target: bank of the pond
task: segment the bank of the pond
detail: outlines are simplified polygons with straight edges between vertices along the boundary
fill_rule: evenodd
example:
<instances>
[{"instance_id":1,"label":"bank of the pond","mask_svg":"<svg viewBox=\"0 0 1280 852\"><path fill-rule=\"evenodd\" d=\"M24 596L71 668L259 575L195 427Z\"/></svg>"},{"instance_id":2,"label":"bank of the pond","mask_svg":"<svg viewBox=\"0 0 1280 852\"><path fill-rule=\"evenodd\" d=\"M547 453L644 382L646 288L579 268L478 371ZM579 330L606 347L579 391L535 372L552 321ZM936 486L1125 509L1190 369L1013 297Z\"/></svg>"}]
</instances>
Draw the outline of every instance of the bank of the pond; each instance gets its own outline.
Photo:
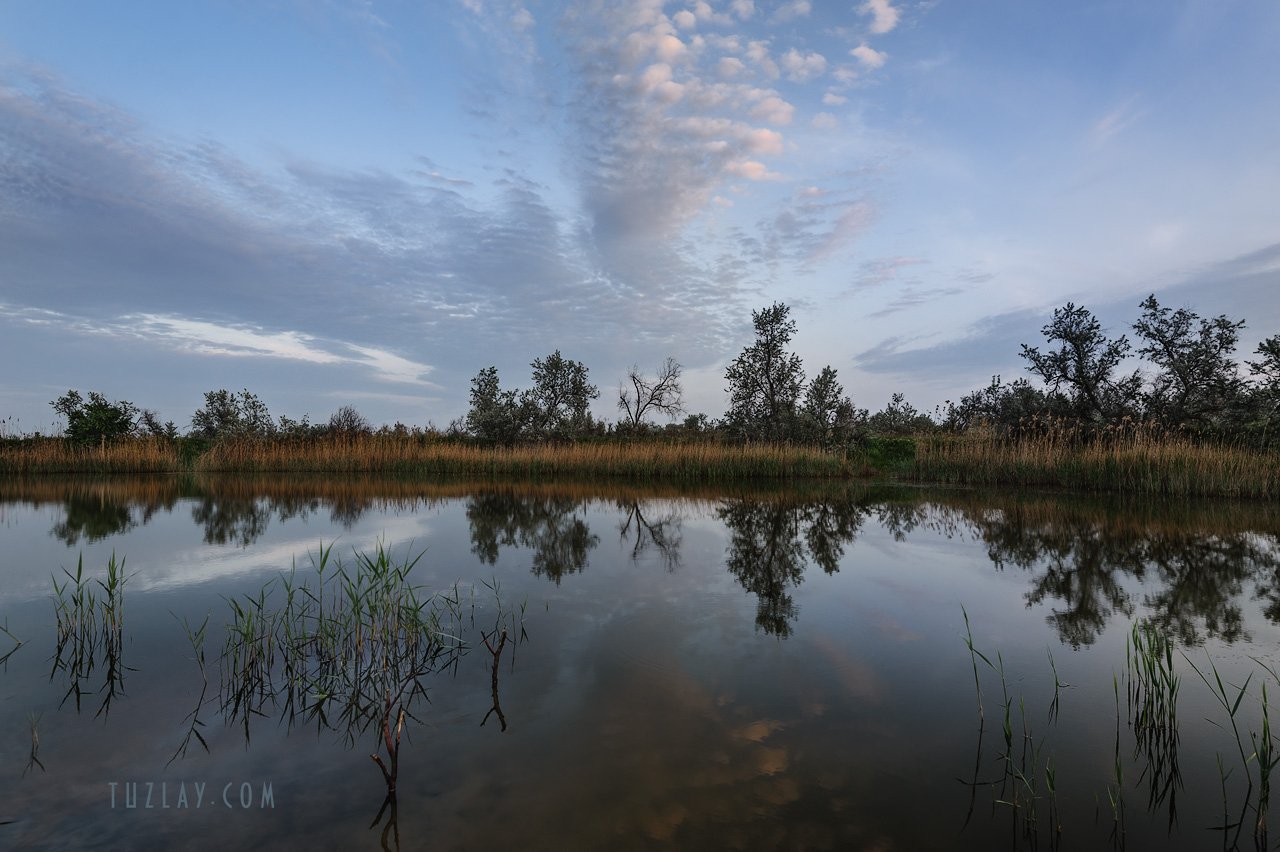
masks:
<instances>
[{"instance_id":1,"label":"bank of the pond","mask_svg":"<svg viewBox=\"0 0 1280 852\"><path fill-rule=\"evenodd\" d=\"M316 473L508 480L591 479L682 484L846 479L850 478L944 484L1037 487L1159 495L1270 498L1280 496L1280 453L1239 446L1199 442L1184 438L1140 436L1081 442L1053 435L1009 439L987 436L940 436L873 437L861 445L842 450L783 444L739 444L709 440L686 442L643 440L490 447L457 441L378 434L301 440L222 441L137 439L91 447L77 446L56 438L9 440L0 445L0 474L25 476L53 474L226 473Z\"/></svg>"}]
</instances>

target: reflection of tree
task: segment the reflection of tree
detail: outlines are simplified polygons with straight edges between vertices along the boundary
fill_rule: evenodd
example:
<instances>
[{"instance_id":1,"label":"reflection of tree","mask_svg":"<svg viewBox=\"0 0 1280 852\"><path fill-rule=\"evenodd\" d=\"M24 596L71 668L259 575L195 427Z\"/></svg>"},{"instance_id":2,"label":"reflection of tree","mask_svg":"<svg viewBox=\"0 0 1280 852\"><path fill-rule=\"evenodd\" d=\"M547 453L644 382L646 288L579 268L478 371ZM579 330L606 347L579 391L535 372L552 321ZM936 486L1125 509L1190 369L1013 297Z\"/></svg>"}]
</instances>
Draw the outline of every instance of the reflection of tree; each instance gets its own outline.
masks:
<instances>
[{"instance_id":1,"label":"reflection of tree","mask_svg":"<svg viewBox=\"0 0 1280 852\"><path fill-rule=\"evenodd\" d=\"M716 513L731 533L726 558L727 568L747 591L758 596L756 624L768 634L784 638L790 635L798 609L788 590L801 583L807 563L812 560L829 573L837 571L844 548L856 536L866 512L865 508L847 498L806 503L737 499L724 502Z\"/></svg>"},{"instance_id":2,"label":"reflection of tree","mask_svg":"<svg viewBox=\"0 0 1280 852\"><path fill-rule=\"evenodd\" d=\"M645 516L646 508L639 499L617 502L619 510L625 512L624 520L619 525L620 536L625 540L632 541L632 559L635 560L652 547L659 553L668 571L674 571L680 564L680 546L682 542L682 519L677 511L671 508L659 515Z\"/></svg>"},{"instance_id":3,"label":"reflection of tree","mask_svg":"<svg viewBox=\"0 0 1280 852\"><path fill-rule=\"evenodd\" d=\"M273 513L273 507L256 499L236 499L205 497L196 502L192 509L193 520L204 527L204 542L208 544L226 544L230 542L246 547L253 543L265 532Z\"/></svg>"},{"instance_id":4,"label":"reflection of tree","mask_svg":"<svg viewBox=\"0 0 1280 852\"><path fill-rule=\"evenodd\" d=\"M470 524L472 552L485 563L492 564L496 562L501 547L523 547L533 550L532 572L550 578L558 584L564 574L579 572L587 566L589 553L599 542L599 538L591 533L584 519L577 515L582 502L574 498L550 497L521 497L509 494L487 493L468 497L466 512Z\"/></svg>"},{"instance_id":5,"label":"reflection of tree","mask_svg":"<svg viewBox=\"0 0 1280 852\"><path fill-rule=\"evenodd\" d=\"M1113 611L1132 616L1136 603L1125 584L1144 583L1149 587L1141 602L1152 611L1149 619L1186 644L1196 644L1206 635L1232 641L1244 637L1243 616L1239 601L1245 582L1252 579L1265 588L1280 564L1274 541L1243 531L1209 532L1190 523L1144 518L1139 522L1103 507L1042 503L1024 507L1015 505L1006 510L982 509L963 513L984 542L995 565L1011 564L1033 572L1028 604L1040 604L1049 599L1060 599L1066 608L1054 610L1049 619L1064 641L1076 646L1092 643L1102 632Z\"/></svg>"},{"instance_id":6,"label":"reflection of tree","mask_svg":"<svg viewBox=\"0 0 1280 852\"><path fill-rule=\"evenodd\" d=\"M65 513L64 519L55 524L50 534L71 546L77 544L82 538L89 542L97 541L113 535L125 533L137 525L129 504L94 497L93 496L68 496L64 503Z\"/></svg>"}]
</instances>

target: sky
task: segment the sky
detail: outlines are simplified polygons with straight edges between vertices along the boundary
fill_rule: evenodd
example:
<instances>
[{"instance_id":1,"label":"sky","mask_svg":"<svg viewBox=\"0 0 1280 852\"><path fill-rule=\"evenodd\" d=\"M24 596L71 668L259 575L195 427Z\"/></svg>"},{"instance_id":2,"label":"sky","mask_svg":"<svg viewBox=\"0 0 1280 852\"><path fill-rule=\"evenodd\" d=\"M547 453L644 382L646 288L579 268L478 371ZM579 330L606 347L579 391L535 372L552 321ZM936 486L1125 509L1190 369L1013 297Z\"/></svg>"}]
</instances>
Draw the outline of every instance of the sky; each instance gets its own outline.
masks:
<instances>
[{"instance_id":1,"label":"sky","mask_svg":"<svg viewBox=\"0 0 1280 852\"><path fill-rule=\"evenodd\" d=\"M49 402L72 388L133 402L186 429L206 390L249 388L276 414L319 421L350 404L376 424L444 425L466 413L471 377L496 365L504 387L529 387L531 362L556 350L585 364L602 393L593 411L615 419L618 384L632 364L651 373L669 356L684 364L685 408L718 418L726 407L724 368L752 339L751 312L782 300L798 326L793 345L811 377L830 364L857 406L878 410L897 391L923 411L1003 377L1026 376L1018 344L1037 344L1053 309L1071 301L1093 309L1113 336L1129 332L1143 298L1245 321L1240 358L1280 327L1280 4L1271 0L852 0L428 0L245 0L101 3L13 0L0 4L0 427L8 434L59 429Z\"/></svg>"}]
</instances>

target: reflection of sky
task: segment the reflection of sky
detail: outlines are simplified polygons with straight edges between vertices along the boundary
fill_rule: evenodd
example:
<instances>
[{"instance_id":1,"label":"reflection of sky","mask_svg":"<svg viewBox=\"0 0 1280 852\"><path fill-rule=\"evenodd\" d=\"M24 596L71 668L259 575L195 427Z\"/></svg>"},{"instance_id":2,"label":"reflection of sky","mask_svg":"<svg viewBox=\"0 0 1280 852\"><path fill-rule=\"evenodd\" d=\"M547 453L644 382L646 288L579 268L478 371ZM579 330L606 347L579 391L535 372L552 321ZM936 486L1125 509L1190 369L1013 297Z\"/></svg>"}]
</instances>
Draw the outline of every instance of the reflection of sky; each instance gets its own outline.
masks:
<instances>
[{"instance_id":1,"label":"reflection of sky","mask_svg":"<svg viewBox=\"0 0 1280 852\"><path fill-rule=\"evenodd\" d=\"M511 649L501 669L501 699L510 730L479 725L490 705L490 672L483 651L472 652L454 674L436 678L401 756L401 830L407 846L509 848L514 837L529 848L644 848L663 843L685 848L987 848L1006 828L982 823L958 836L968 792L953 779L971 771L977 713L960 607L967 608L980 649L1000 652L1014 697L1025 697L1032 731L1046 732L1048 651L1067 683L1063 718L1052 731L1061 776L1072 781L1062 800L1079 839L1092 837L1094 796L1105 784L1115 721L1111 677L1124 658L1124 622L1110 626L1091 647L1064 648L1046 619L1056 602L1027 606L1028 572L1018 568L993 569L984 541L922 525L900 538L872 517L866 520L831 575L811 565L791 593L797 610L790 638L781 641L756 628L756 601L724 567L731 535L705 503L644 502L646 518L680 512L681 559L674 570L651 550L632 561L632 542L618 534L627 513L608 501L594 501L574 511L599 539L582 571L553 580L532 574L532 551L503 546L494 565L480 565L473 555L464 501L448 501L426 513L369 510L347 528L324 512L272 522L252 545L205 545L185 502L124 534L70 549L47 533L60 515L50 508L8 507L0 533L6 545L5 613L28 642L0 676L0 787L9 791L0 815L21 814L13 837L58 846L157 844L369 846L367 827L381 801L380 778L367 755L378 743L367 736L348 750L337 734L283 728L274 717L255 720L251 746L208 705L203 712L212 754L197 750L166 768L198 696L200 677L178 623L211 613L207 651L214 688L228 597L252 593L296 558L301 574L322 539L345 557L383 541L396 554L425 552L413 576L431 589L459 585L471 641L494 622L492 583L509 607L524 604L529 641ZM48 574L81 550L97 572L113 549L128 558L126 663L135 669L108 718L58 707L65 682L49 678L52 633ZM119 814L107 809L107 780L274 780L277 808L272 814ZM1184 763L1213 767L1212 707L1187 689ZM1274 643L1278 631L1245 606L1253 641L1228 650L1227 667ZM31 713L38 715L45 771L24 777ZM1188 777L1182 824L1196 825L1198 803L1215 801ZM983 670L988 720L998 713L999 685ZM1135 845L1145 837L1140 804L1131 829Z\"/></svg>"}]
</instances>

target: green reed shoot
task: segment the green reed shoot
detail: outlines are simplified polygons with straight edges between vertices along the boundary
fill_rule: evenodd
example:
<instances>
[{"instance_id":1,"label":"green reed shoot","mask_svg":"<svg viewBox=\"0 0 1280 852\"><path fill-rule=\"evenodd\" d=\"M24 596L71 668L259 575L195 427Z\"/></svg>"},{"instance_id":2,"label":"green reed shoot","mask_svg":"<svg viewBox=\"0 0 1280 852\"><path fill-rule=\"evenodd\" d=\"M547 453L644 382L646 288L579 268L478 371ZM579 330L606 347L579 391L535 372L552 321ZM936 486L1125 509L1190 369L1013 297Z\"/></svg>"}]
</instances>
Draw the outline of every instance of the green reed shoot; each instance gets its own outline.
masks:
<instances>
[{"instance_id":1,"label":"green reed shoot","mask_svg":"<svg viewBox=\"0 0 1280 852\"><path fill-rule=\"evenodd\" d=\"M186 619L181 620L188 642L192 648L202 681L202 687L196 706L184 721L190 720L185 736L177 749L166 765L170 764L179 757L185 756L193 738L203 747L206 753L210 751L207 743L200 731L204 724L199 715L205 703L209 682L206 668L205 645L205 637L210 616L206 616L199 628L193 629Z\"/></svg>"},{"instance_id":2,"label":"green reed shoot","mask_svg":"<svg viewBox=\"0 0 1280 852\"><path fill-rule=\"evenodd\" d=\"M1138 782L1148 780L1149 806L1153 809L1168 800L1170 827L1176 819L1176 792L1182 785L1178 759L1179 747L1177 708L1180 680L1173 667L1173 644L1166 635L1149 622L1141 621L1134 624L1126 643L1126 673L1129 722L1135 737L1135 759L1142 759L1145 764Z\"/></svg>"},{"instance_id":3,"label":"green reed shoot","mask_svg":"<svg viewBox=\"0 0 1280 852\"><path fill-rule=\"evenodd\" d=\"M95 716L108 712L113 699L123 692L124 673L128 670L122 661L123 644L124 590L127 578L122 557L118 562L113 552L108 563L105 579L90 580L84 573L83 554L78 557L75 575L64 568L65 579L60 584L55 574L53 581L57 641L51 679L59 672L65 673L70 683L62 702L74 695L78 711L85 692L80 686L100 663L103 667L102 702ZM95 583L102 593L100 598L94 591Z\"/></svg>"}]
</instances>

